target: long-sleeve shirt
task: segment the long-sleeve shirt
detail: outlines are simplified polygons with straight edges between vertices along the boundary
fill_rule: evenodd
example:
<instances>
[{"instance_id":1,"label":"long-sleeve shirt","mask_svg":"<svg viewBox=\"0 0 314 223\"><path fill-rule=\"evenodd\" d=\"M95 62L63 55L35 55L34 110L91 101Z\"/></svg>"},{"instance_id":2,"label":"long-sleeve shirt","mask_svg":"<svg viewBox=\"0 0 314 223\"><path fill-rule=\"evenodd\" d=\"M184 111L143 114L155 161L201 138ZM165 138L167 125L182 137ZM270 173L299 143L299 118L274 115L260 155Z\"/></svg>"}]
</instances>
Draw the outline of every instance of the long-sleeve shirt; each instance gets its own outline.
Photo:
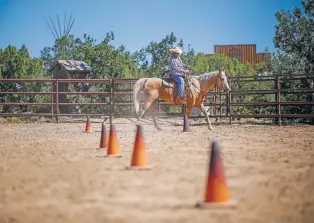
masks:
<instances>
[{"instance_id":1,"label":"long-sleeve shirt","mask_svg":"<svg viewBox=\"0 0 314 223\"><path fill-rule=\"evenodd\" d=\"M183 76L185 72L184 66L185 67L186 67L185 63L184 65L180 57L178 56L179 57L174 57L172 54L169 59L169 65L170 75L179 75Z\"/></svg>"}]
</instances>

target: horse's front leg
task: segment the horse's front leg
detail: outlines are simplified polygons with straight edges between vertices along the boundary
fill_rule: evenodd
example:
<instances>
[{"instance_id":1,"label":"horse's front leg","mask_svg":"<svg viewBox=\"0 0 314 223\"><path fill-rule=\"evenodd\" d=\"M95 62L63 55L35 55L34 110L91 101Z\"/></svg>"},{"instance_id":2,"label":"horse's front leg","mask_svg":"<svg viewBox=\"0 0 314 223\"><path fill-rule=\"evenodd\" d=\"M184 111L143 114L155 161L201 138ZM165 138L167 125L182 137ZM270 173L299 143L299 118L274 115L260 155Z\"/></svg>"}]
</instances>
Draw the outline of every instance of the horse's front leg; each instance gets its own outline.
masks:
<instances>
[{"instance_id":1,"label":"horse's front leg","mask_svg":"<svg viewBox=\"0 0 314 223\"><path fill-rule=\"evenodd\" d=\"M198 106L201 111L202 111L206 118L208 125L209 130L213 130L213 128L210 121L209 117L210 113L206 111L206 109L203 103Z\"/></svg>"},{"instance_id":2,"label":"horse's front leg","mask_svg":"<svg viewBox=\"0 0 314 223\"><path fill-rule=\"evenodd\" d=\"M157 114L157 103L158 99L157 99L151 104L150 108L151 108L152 115L154 126L158 131L162 131L162 129L158 126L156 118Z\"/></svg>"},{"instance_id":3,"label":"horse's front leg","mask_svg":"<svg viewBox=\"0 0 314 223\"><path fill-rule=\"evenodd\" d=\"M189 117L190 117L192 112L193 106L192 104L187 103L187 105L185 105L185 112L187 119L186 121L189 123Z\"/></svg>"},{"instance_id":4,"label":"horse's front leg","mask_svg":"<svg viewBox=\"0 0 314 223\"><path fill-rule=\"evenodd\" d=\"M187 104L186 107L186 112L185 110L187 117L188 118L189 118L192 112L193 106L192 104Z\"/></svg>"}]
</instances>

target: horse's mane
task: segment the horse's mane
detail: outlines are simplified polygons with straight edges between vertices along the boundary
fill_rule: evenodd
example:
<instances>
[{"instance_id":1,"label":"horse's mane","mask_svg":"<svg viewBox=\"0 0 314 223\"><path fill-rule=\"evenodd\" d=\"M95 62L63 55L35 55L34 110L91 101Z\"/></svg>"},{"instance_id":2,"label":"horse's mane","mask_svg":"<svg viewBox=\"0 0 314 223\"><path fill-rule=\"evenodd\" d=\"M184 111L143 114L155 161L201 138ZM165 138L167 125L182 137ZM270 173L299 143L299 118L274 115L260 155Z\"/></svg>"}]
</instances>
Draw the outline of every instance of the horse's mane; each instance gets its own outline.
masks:
<instances>
[{"instance_id":1,"label":"horse's mane","mask_svg":"<svg viewBox=\"0 0 314 223\"><path fill-rule=\"evenodd\" d=\"M199 82L201 84L209 79L213 76L214 76L219 72L217 71L213 71L211 72L207 72L197 76L191 76L192 78L196 78Z\"/></svg>"}]
</instances>

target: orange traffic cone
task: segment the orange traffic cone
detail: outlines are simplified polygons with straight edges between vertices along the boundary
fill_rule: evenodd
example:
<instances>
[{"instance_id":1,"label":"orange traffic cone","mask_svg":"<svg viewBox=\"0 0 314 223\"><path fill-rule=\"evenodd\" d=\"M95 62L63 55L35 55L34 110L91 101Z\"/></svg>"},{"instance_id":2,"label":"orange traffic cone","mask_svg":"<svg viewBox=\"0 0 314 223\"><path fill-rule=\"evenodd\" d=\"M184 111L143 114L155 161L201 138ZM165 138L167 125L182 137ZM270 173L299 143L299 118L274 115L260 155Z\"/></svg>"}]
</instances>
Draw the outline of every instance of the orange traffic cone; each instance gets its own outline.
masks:
<instances>
[{"instance_id":1,"label":"orange traffic cone","mask_svg":"<svg viewBox=\"0 0 314 223\"><path fill-rule=\"evenodd\" d=\"M120 154L120 150L117 138L115 125L113 124L111 124L110 129L109 139L107 153L107 157L123 157Z\"/></svg>"},{"instance_id":2,"label":"orange traffic cone","mask_svg":"<svg viewBox=\"0 0 314 223\"><path fill-rule=\"evenodd\" d=\"M205 201L196 203L196 207L205 209L210 208L232 208L236 207L235 202L229 200L230 198L228 187L227 187L224 173L224 169L222 161L220 154L218 141L214 140L212 144L211 156L209 164L209 169L205 197Z\"/></svg>"},{"instance_id":3,"label":"orange traffic cone","mask_svg":"<svg viewBox=\"0 0 314 223\"><path fill-rule=\"evenodd\" d=\"M92 131L92 127L91 122L89 116L87 116L86 126L85 129L85 133L91 133Z\"/></svg>"},{"instance_id":4,"label":"orange traffic cone","mask_svg":"<svg viewBox=\"0 0 314 223\"><path fill-rule=\"evenodd\" d=\"M139 124L137 128L137 132L136 134L132 157L131 164L130 166L126 167L126 169L133 170L147 170L151 169L151 166L148 165L147 155L145 143L144 142L143 129L142 125Z\"/></svg>"},{"instance_id":5,"label":"orange traffic cone","mask_svg":"<svg viewBox=\"0 0 314 223\"><path fill-rule=\"evenodd\" d=\"M107 132L106 125L105 121L102 122L102 127L101 136L99 148L108 148L108 136Z\"/></svg>"}]
</instances>

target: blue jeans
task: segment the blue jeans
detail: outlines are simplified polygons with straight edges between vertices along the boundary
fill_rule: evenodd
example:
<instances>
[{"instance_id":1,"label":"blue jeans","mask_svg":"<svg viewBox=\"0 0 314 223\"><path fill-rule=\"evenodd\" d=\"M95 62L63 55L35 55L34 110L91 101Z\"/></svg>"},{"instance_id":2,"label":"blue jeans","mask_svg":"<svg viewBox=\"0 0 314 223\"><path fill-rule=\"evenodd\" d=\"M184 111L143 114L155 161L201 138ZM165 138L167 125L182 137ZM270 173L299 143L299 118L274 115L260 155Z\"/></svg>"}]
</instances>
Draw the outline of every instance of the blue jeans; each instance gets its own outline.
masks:
<instances>
[{"instance_id":1,"label":"blue jeans","mask_svg":"<svg viewBox=\"0 0 314 223\"><path fill-rule=\"evenodd\" d=\"M184 89L184 80L182 76L178 75L173 75L173 79L177 82L178 86L178 94L181 98L183 97Z\"/></svg>"}]
</instances>

